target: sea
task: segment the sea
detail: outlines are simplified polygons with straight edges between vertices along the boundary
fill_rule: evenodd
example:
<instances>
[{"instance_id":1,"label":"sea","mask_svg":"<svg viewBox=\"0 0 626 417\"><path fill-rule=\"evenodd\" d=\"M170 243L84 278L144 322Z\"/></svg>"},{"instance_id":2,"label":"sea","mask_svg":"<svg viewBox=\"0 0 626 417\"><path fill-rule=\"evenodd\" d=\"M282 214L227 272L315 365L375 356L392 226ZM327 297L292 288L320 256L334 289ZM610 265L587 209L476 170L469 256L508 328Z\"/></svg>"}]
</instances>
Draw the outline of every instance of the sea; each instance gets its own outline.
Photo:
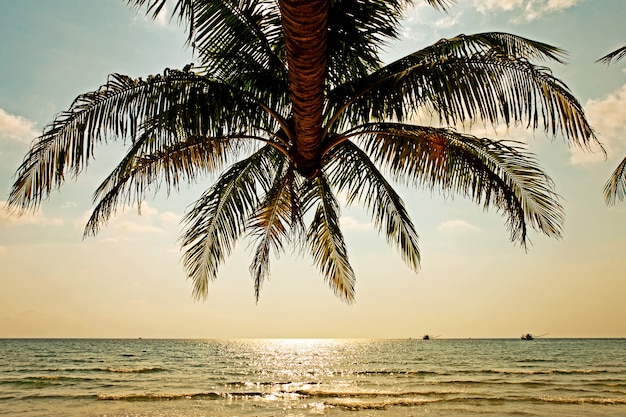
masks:
<instances>
[{"instance_id":1,"label":"sea","mask_svg":"<svg viewBox=\"0 0 626 417\"><path fill-rule=\"evenodd\" d=\"M226 340L78 339L0 339L0 416L128 417L273 416L340 416L345 417L384 416L626 416L626 339L537 339L530 341L515 339L414 339L377 340L310 339Z\"/></svg>"}]
</instances>

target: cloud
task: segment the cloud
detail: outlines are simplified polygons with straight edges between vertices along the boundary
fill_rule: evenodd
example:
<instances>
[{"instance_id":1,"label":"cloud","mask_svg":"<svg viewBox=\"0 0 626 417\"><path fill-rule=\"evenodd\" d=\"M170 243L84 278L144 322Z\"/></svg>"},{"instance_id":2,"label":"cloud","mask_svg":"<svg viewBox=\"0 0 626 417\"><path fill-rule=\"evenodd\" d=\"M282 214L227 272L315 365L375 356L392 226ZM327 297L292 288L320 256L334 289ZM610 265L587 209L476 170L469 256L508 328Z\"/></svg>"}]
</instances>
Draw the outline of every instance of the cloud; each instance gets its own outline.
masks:
<instances>
[{"instance_id":1,"label":"cloud","mask_svg":"<svg viewBox=\"0 0 626 417\"><path fill-rule=\"evenodd\" d=\"M131 222L127 221L127 222L116 223L114 227L117 230L122 230L120 231L136 234L156 234L164 232L162 228L152 225L140 224L135 222Z\"/></svg>"},{"instance_id":2,"label":"cloud","mask_svg":"<svg viewBox=\"0 0 626 417\"><path fill-rule=\"evenodd\" d=\"M609 156L617 155L620 156L626 151L626 83L621 88L615 91L604 98L588 100L584 106L586 114L591 125L594 128L599 139L603 144ZM604 162L604 154L600 152L589 153L576 149L572 149L570 159L571 164L588 164L598 162Z\"/></svg>"},{"instance_id":3,"label":"cloud","mask_svg":"<svg viewBox=\"0 0 626 417\"><path fill-rule=\"evenodd\" d=\"M6 111L0 108L0 140L5 139L12 140L25 143L29 143L40 134L35 128L35 123L23 117L7 113Z\"/></svg>"},{"instance_id":4,"label":"cloud","mask_svg":"<svg viewBox=\"0 0 626 417\"><path fill-rule=\"evenodd\" d=\"M0 201L0 224L12 225L16 226L25 225L44 225L59 226L64 224L63 220L58 218L50 218L46 217L41 209L34 213L25 213L19 216L16 212L7 210L6 201Z\"/></svg>"},{"instance_id":5,"label":"cloud","mask_svg":"<svg viewBox=\"0 0 626 417\"><path fill-rule=\"evenodd\" d=\"M454 220L443 221L437 228L442 231L457 232L462 232L477 231L481 229L464 220L460 219L452 219Z\"/></svg>"},{"instance_id":6,"label":"cloud","mask_svg":"<svg viewBox=\"0 0 626 417\"><path fill-rule=\"evenodd\" d=\"M134 18L135 20L140 19L144 22L154 23L157 26L162 27L166 27L170 21L168 8L166 4L160 11L158 15L154 17L152 12L143 13L143 16Z\"/></svg>"},{"instance_id":7,"label":"cloud","mask_svg":"<svg viewBox=\"0 0 626 417\"><path fill-rule=\"evenodd\" d=\"M175 223L178 224L182 220L182 216L172 212L165 212L159 215L159 219L164 223L171 224Z\"/></svg>"},{"instance_id":8,"label":"cloud","mask_svg":"<svg viewBox=\"0 0 626 417\"><path fill-rule=\"evenodd\" d=\"M372 223L361 223L353 217L349 216L345 216L340 218L340 225L342 229L349 230L366 230L373 229Z\"/></svg>"},{"instance_id":9,"label":"cloud","mask_svg":"<svg viewBox=\"0 0 626 417\"><path fill-rule=\"evenodd\" d=\"M474 5L476 9L482 13L497 12L501 11L510 12L517 12L519 17L517 20L524 20L529 21L538 19L547 14L567 9L576 5L585 0L474 0Z\"/></svg>"},{"instance_id":10,"label":"cloud","mask_svg":"<svg viewBox=\"0 0 626 417\"><path fill-rule=\"evenodd\" d=\"M436 10L431 6L425 3L418 3L408 10L405 18L409 25L403 25L403 31L402 38L418 41L423 41L427 33L434 32L436 36L442 36L438 34L442 30L449 29L459 24L462 19L463 12L457 8L451 9L444 13ZM416 31L412 27L416 25L421 29ZM432 29L426 32L422 30L425 27Z\"/></svg>"},{"instance_id":11,"label":"cloud","mask_svg":"<svg viewBox=\"0 0 626 417\"><path fill-rule=\"evenodd\" d=\"M161 234L165 233L166 229L178 224L183 217L172 212L165 212L161 213L155 208L151 206L146 202L142 202L139 213L136 208L123 207L113 216L106 223L101 225L101 233L107 232L107 236L98 240L105 243L127 240L132 236ZM92 213L88 211L74 221L74 227L79 230L83 230L89 219ZM111 231L115 232L111 236Z\"/></svg>"}]
</instances>

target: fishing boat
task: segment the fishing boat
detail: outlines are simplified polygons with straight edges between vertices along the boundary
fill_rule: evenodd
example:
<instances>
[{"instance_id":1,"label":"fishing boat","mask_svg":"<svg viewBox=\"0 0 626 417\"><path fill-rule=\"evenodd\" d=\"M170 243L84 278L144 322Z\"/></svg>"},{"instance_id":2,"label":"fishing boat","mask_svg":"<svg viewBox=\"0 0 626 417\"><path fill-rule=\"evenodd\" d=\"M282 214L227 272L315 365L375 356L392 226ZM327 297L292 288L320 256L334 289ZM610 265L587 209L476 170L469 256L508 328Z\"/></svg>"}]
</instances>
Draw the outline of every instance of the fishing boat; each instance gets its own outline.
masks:
<instances>
[{"instance_id":1,"label":"fishing boat","mask_svg":"<svg viewBox=\"0 0 626 417\"><path fill-rule=\"evenodd\" d=\"M521 340L533 340L536 338L542 337L548 334L549 333L545 333L543 334L538 336L534 336L530 333L526 333L521 336Z\"/></svg>"}]
</instances>

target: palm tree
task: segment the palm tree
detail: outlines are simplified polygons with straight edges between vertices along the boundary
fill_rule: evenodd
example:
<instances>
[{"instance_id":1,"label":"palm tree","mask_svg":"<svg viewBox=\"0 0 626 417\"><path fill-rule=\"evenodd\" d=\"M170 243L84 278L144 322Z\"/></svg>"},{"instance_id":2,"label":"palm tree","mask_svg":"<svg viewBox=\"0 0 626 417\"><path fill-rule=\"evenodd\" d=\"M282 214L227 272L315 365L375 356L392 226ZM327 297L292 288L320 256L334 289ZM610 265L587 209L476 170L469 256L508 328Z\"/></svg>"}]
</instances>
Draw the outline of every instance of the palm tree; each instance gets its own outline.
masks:
<instances>
[{"instance_id":1,"label":"palm tree","mask_svg":"<svg viewBox=\"0 0 626 417\"><path fill-rule=\"evenodd\" d=\"M614 172L612 173L604 187L603 191L605 200L607 204L612 205L618 200L623 201L626 196L626 157L618 164L618 165ZM620 61L626 54L626 45L625 45L599 59L597 62L601 62L608 65L612 62Z\"/></svg>"},{"instance_id":2,"label":"palm tree","mask_svg":"<svg viewBox=\"0 0 626 417\"><path fill-rule=\"evenodd\" d=\"M463 195L486 208L494 208L505 216L511 240L526 247L528 227L553 237L561 236L563 212L552 182L522 143L481 138L454 130L453 126L466 120L541 128L551 135L562 134L571 144L585 148L596 140L579 103L549 69L533 64L530 60L561 60L561 49L506 33L486 33L445 39L384 66L379 57L382 46L397 37L402 15L410 0L285 0L240 1L177 0L172 16L188 26L188 41L201 63L139 80L114 73L100 89L79 96L67 111L60 114L34 143L17 172L8 205L20 210L35 209L69 174L79 174L90 161L96 146L109 140L125 138L128 153L94 193L95 208L85 228L85 235L94 235L121 206L142 202L148 191L163 185L169 192L208 173L215 180L185 216L181 242L186 272L193 283L194 297L206 297L208 286L240 238L248 236L255 246L250 268L257 300L262 284L269 275L270 255L283 252L287 244L310 254L325 279L338 296L349 302L354 301L354 274L340 226L339 192L346 196L348 204L360 203L369 211L375 225L413 271L418 271L420 260L417 234L403 201L389 181ZM129 0L130 4L156 16L164 8L165 0ZM423 110L438 117L438 126L424 126L412 121ZM435 7L446 7L445 0L426 0Z\"/></svg>"}]
</instances>

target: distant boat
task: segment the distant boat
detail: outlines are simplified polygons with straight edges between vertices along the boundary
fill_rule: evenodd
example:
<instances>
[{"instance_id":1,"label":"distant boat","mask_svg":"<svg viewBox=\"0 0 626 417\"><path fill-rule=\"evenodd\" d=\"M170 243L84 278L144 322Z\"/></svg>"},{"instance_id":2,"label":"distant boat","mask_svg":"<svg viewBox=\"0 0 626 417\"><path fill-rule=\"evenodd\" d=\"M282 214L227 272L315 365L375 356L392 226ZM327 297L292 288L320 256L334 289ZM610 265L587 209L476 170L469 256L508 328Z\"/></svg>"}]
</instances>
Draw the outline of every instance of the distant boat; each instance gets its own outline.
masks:
<instances>
[{"instance_id":1,"label":"distant boat","mask_svg":"<svg viewBox=\"0 0 626 417\"><path fill-rule=\"evenodd\" d=\"M549 333L545 333L541 335L537 336L534 336L530 333L526 333L528 334L524 334L521 336L521 340L533 340L537 337L538 338L546 335Z\"/></svg>"},{"instance_id":2,"label":"distant boat","mask_svg":"<svg viewBox=\"0 0 626 417\"><path fill-rule=\"evenodd\" d=\"M425 340L430 340L430 336L427 334L425 335L424 335L422 339Z\"/></svg>"}]
</instances>

